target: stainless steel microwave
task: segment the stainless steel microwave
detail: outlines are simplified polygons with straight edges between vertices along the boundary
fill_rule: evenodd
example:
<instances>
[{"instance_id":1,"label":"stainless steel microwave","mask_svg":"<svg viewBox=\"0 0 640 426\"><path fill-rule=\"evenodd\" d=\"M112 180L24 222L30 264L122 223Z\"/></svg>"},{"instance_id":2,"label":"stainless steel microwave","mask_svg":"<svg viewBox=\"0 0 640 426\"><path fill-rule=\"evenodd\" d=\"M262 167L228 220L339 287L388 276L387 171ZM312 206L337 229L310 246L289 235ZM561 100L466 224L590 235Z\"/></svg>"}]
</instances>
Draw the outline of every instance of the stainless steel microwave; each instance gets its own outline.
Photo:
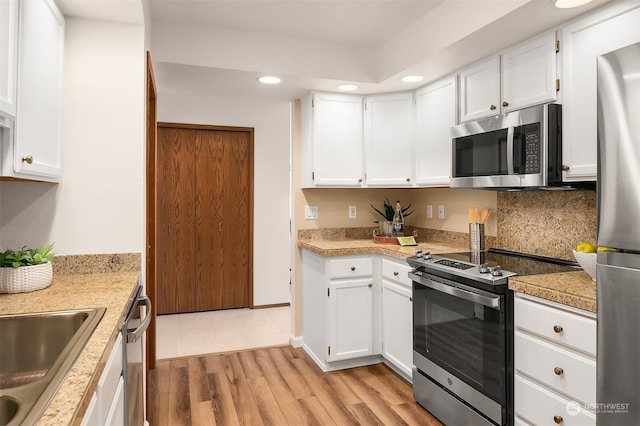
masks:
<instances>
[{"instance_id":1,"label":"stainless steel microwave","mask_svg":"<svg viewBox=\"0 0 640 426\"><path fill-rule=\"evenodd\" d=\"M451 187L460 188L491 189L519 189L558 186L562 185L562 159L561 104L544 104L477 121L465 123L452 127L452 156Z\"/></svg>"}]
</instances>

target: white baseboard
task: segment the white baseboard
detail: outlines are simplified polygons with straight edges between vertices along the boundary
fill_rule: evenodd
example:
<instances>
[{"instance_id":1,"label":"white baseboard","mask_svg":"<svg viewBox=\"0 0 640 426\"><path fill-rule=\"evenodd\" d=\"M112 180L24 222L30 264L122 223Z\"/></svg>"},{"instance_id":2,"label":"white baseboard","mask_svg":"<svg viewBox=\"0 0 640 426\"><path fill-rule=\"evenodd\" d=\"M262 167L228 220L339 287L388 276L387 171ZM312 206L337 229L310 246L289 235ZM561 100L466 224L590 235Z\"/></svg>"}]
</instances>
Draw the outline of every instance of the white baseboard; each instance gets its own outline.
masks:
<instances>
[{"instance_id":1,"label":"white baseboard","mask_svg":"<svg viewBox=\"0 0 640 426\"><path fill-rule=\"evenodd\" d=\"M290 337L289 341L292 347L298 348L303 347L303 337L301 336L290 336Z\"/></svg>"}]
</instances>

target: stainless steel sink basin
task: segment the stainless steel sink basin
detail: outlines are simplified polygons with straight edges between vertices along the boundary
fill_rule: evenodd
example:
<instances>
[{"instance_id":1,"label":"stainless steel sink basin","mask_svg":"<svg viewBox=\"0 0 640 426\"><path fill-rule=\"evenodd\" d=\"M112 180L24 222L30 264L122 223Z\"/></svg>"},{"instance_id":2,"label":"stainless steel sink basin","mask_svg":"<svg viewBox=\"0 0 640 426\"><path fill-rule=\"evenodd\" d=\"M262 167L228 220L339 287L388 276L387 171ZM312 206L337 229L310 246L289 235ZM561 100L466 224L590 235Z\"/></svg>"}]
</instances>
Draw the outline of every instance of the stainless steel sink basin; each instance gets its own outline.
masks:
<instances>
[{"instance_id":1,"label":"stainless steel sink basin","mask_svg":"<svg viewBox=\"0 0 640 426\"><path fill-rule=\"evenodd\" d=\"M105 308L59 311L31 314L5 315L0 316L0 426L8 425L33 424L40 417L104 314Z\"/></svg>"}]
</instances>

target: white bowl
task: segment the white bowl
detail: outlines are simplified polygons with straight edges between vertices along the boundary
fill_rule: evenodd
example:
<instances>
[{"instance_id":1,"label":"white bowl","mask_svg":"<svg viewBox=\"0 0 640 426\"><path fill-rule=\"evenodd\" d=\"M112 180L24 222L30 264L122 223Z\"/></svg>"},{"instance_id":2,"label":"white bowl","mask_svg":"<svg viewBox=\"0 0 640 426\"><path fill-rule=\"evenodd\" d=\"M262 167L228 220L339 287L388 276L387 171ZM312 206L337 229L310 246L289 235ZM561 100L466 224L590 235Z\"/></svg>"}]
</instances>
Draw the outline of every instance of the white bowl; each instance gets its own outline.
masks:
<instances>
[{"instance_id":1,"label":"white bowl","mask_svg":"<svg viewBox=\"0 0 640 426\"><path fill-rule=\"evenodd\" d=\"M573 249L573 254L576 260L580 265L583 269L583 270L589 274L594 282L596 281L596 263L597 253L588 253L578 252Z\"/></svg>"}]
</instances>

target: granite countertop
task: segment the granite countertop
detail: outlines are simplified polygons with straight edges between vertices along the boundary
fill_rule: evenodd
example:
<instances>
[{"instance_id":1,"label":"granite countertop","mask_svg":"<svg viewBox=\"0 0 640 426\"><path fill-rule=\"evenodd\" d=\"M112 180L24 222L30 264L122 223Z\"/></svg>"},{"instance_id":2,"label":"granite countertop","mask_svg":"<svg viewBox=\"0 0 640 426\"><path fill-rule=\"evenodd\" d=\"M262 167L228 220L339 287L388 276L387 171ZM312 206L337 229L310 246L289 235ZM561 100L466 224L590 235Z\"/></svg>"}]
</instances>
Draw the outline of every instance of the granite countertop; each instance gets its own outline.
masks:
<instances>
[{"instance_id":1,"label":"granite countertop","mask_svg":"<svg viewBox=\"0 0 640 426\"><path fill-rule=\"evenodd\" d=\"M586 272L582 271L570 272L539 275L519 276L509 279L509 288L515 291L538 297L588 311L595 313L597 312L596 294L596 284Z\"/></svg>"},{"instance_id":2,"label":"granite countertop","mask_svg":"<svg viewBox=\"0 0 640 426\"><path fill-rule=\"evenodd\" d=\"M298 247L305 249L324 256L338 256L355 255L378 254L384 255L400 259L404 259L415 254L415 250L429 251L434 254L458 252L468 250L468 247L457 245L441 243L420 243L416 246L403 246L392 244L382 244L374 243L372 239L298 239Z\"/></svg>"},{"instance_id":3,"label":"granite countertop","mask_svg":"<svg viewBox=\"0 0 640 426\"><path fill-rule=\"evenodd\" d=\"M40 420L38 425L60 425L79 424L86 410L116 339L117 335L123 324L130 302L135 295L139 272L115 272L111 273L64 275L55 274L52 284L45 289L29 293L11 294L0 294L0 314L26 313L74 309L106 307L106 312L75 362Z\"/></svg>"},{"instance_id":4,"label":"granite countertop","mask_svg":"<svg viewBox=\"0 0 640 426\"><path fill-rule=\"evenodd\" d=\"M596 312L596 284L586 272L582 271L524 276L517 276L509 280L509 288L513 290L589 311ZM379 254L403 259L414 254L416 250L429 251L434 254L468 251L468 247L464 246L442 243L421 243L416 246L404 246L374 243L372 239L298 239L298 247L305 249L324 256L333 256Z\"/></svg>"}]
</instances>

